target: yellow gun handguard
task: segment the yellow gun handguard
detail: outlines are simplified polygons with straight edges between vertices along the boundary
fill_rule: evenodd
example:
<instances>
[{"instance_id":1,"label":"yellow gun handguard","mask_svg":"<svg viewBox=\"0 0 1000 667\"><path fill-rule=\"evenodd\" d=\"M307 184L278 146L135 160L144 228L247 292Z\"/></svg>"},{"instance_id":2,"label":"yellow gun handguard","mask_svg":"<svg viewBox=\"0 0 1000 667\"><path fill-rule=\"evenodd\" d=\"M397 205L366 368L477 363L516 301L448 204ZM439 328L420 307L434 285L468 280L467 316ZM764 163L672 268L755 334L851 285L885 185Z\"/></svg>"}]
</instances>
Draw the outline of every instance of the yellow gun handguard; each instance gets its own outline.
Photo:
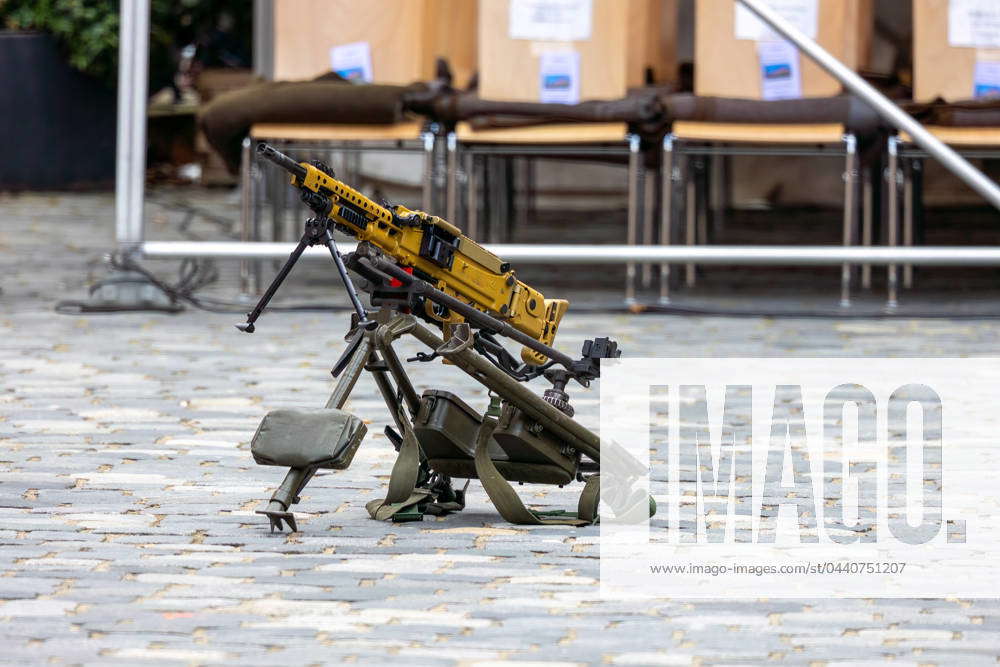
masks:
<instances>
[{"instance_id":1,"label":"yellow gun handguard","mask_svg":"<svg viewBox=\"0 0 1000 667\"><path fill-rule=\"evenodd\" d=\"M539 291L518 280L510 265L463 234L458 227L438 217L397 205L391 209L384 207L312 164L301 162L298 166L306 171L302 176L292 175L292 185L329 198L332 204L328 216L340 227L358 239L375 245L403 267L412 267L417 274L440 290L494 317L508 322L511 326L545 344L552 345L562 317L568 309L569 301L561 299L545 299ZM457 314L443 311L427 301L425 314L439 322L451 324L462 322L464 318ZM542 366L548 358L524 346L521 354L523 362Z\"/></svg>"}]
</instances>

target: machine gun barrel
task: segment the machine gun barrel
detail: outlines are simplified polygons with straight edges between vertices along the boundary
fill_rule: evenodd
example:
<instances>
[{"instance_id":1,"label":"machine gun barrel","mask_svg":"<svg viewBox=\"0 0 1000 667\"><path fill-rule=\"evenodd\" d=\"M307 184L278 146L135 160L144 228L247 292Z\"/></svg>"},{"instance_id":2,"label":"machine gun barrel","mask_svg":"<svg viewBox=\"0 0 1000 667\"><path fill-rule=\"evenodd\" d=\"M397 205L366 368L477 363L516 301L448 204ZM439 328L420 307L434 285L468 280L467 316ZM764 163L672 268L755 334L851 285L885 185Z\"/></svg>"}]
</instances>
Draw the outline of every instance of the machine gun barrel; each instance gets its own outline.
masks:
<instances>
[{"instance_id":1,"label":"machine gun barrel","mask_svg":"<svg viewBox=\"0 0 1000 667\"><path fill-rule=\"evenodd\" d=\"M265 143L260 143L257 147L257 151L258 155L285 169L297 178L301 179L306 176L307 170L295 160Z\"/></svg>"}]
</instances>

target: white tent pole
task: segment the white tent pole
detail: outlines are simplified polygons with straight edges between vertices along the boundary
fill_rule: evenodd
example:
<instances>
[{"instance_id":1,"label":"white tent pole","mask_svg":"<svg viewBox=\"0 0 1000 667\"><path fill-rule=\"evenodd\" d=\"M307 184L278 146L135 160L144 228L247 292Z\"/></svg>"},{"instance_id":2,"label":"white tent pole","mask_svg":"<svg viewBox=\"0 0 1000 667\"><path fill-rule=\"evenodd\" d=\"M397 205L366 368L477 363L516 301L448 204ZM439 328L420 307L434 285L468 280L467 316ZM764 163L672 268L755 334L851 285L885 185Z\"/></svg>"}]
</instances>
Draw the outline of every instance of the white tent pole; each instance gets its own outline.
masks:
<instances>
[{"instance_id":1,"label":"white tent pole","mask_svg":"<svg viewBox=\"0 0 1000 667\"><path fill-rule=\"evenodd\" d=\"M122 0L120 12L119 48L118 107L116 164L116 238L120 250L136 250L144 239L144 225L143 208L146 150L146 113L148 93L148 56L150 9L150 0Z\"/></svg>"},{"instance_id":2,"label":"white tent pole","mask_svg":"<svg viewBox=\"0 0 1000 667\"><path fill-rule=\"evenodd\" d=\"M852 70L841 63L816 42L786 20L763 0L737 0L784 37L793 43L814 61L842 83L847 89L866 102L878 113L899 130L907 132L917 144L994 206L1000 209L1000 187L951 148L942 142L912 117L869 84Z\"/></svg>"}]
</instances>

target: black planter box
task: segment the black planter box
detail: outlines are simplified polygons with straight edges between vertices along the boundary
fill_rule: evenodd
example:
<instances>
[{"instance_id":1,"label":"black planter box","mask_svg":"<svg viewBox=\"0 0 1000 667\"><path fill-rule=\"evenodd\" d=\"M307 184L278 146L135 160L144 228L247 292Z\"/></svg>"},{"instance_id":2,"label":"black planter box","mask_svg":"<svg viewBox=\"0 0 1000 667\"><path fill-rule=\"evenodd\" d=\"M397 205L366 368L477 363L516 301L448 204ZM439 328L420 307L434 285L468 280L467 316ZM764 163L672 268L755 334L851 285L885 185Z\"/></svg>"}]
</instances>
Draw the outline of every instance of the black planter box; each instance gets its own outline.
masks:
<instances>
[{"instance_id":1,"label":"black planter box","mask_svg":"<svg viewBox=\"0 0 1000 667\"><path fill-rule=\"evenodd\" d=\"M30 32L0 31L0 190L85 188L106 187L113 184L115 171L116 98L114 92L101 83L73 69L64 62L53 39L47 34Z\"/></svg>"}]
</instances>

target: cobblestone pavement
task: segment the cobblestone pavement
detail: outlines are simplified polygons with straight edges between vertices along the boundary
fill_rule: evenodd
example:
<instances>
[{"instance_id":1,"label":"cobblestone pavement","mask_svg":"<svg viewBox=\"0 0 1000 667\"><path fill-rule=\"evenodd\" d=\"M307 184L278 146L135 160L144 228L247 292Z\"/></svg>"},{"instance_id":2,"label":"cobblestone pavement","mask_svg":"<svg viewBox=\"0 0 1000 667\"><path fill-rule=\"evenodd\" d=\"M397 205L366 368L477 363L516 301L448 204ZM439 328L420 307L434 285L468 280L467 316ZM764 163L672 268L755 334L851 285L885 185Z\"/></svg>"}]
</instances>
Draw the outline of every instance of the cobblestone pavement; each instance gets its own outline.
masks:
<instances>
[{"instance_id":1,"label":"cobblestone pavement","mask_svg":"<svg viewBox=\"0 0 1000 667\"><path fill-rule=\"evenodd\" d=\"M0 489L0 661L15 663L309 664L348 661L394 664L732 664L851 664L890 661L900 664L996 664L1000 655L1000 602L987 600L768 600L718 601L666 599L638 604L601 601L598 595L597 529L514 527L501 521L477 485L471 486L469 509L457 516L411 524L383 524L369 520L363 504L383 493L394 452L379 432L386 416L373 386L365 379L348 407L375 424L350 471L320 475L308 487L301 506L300 534L272 534L253 510L280 480L282 470L253 465L247 442L263 413L280 406L320 406L331 386L328 369L340 350L344 314L294 313L265 315L254 336L241 336L232 327L235 316L191 311L180 315L128 314L89 317L57 315L51 310L61 288L80 298L89 256L109 246L110 196L0 198ZM991 321L786 320L571 314L560 341L569 352L594 333L615 335L629 355L996 355L1000 323ZM571 507L577 492L523 487L524 496L539 506ZM419 381L439 387L459 377L448 367L430 364L419 370ZM578 408L594 422L594 392L579 395Z\"/></svg>"}]
</instances>

